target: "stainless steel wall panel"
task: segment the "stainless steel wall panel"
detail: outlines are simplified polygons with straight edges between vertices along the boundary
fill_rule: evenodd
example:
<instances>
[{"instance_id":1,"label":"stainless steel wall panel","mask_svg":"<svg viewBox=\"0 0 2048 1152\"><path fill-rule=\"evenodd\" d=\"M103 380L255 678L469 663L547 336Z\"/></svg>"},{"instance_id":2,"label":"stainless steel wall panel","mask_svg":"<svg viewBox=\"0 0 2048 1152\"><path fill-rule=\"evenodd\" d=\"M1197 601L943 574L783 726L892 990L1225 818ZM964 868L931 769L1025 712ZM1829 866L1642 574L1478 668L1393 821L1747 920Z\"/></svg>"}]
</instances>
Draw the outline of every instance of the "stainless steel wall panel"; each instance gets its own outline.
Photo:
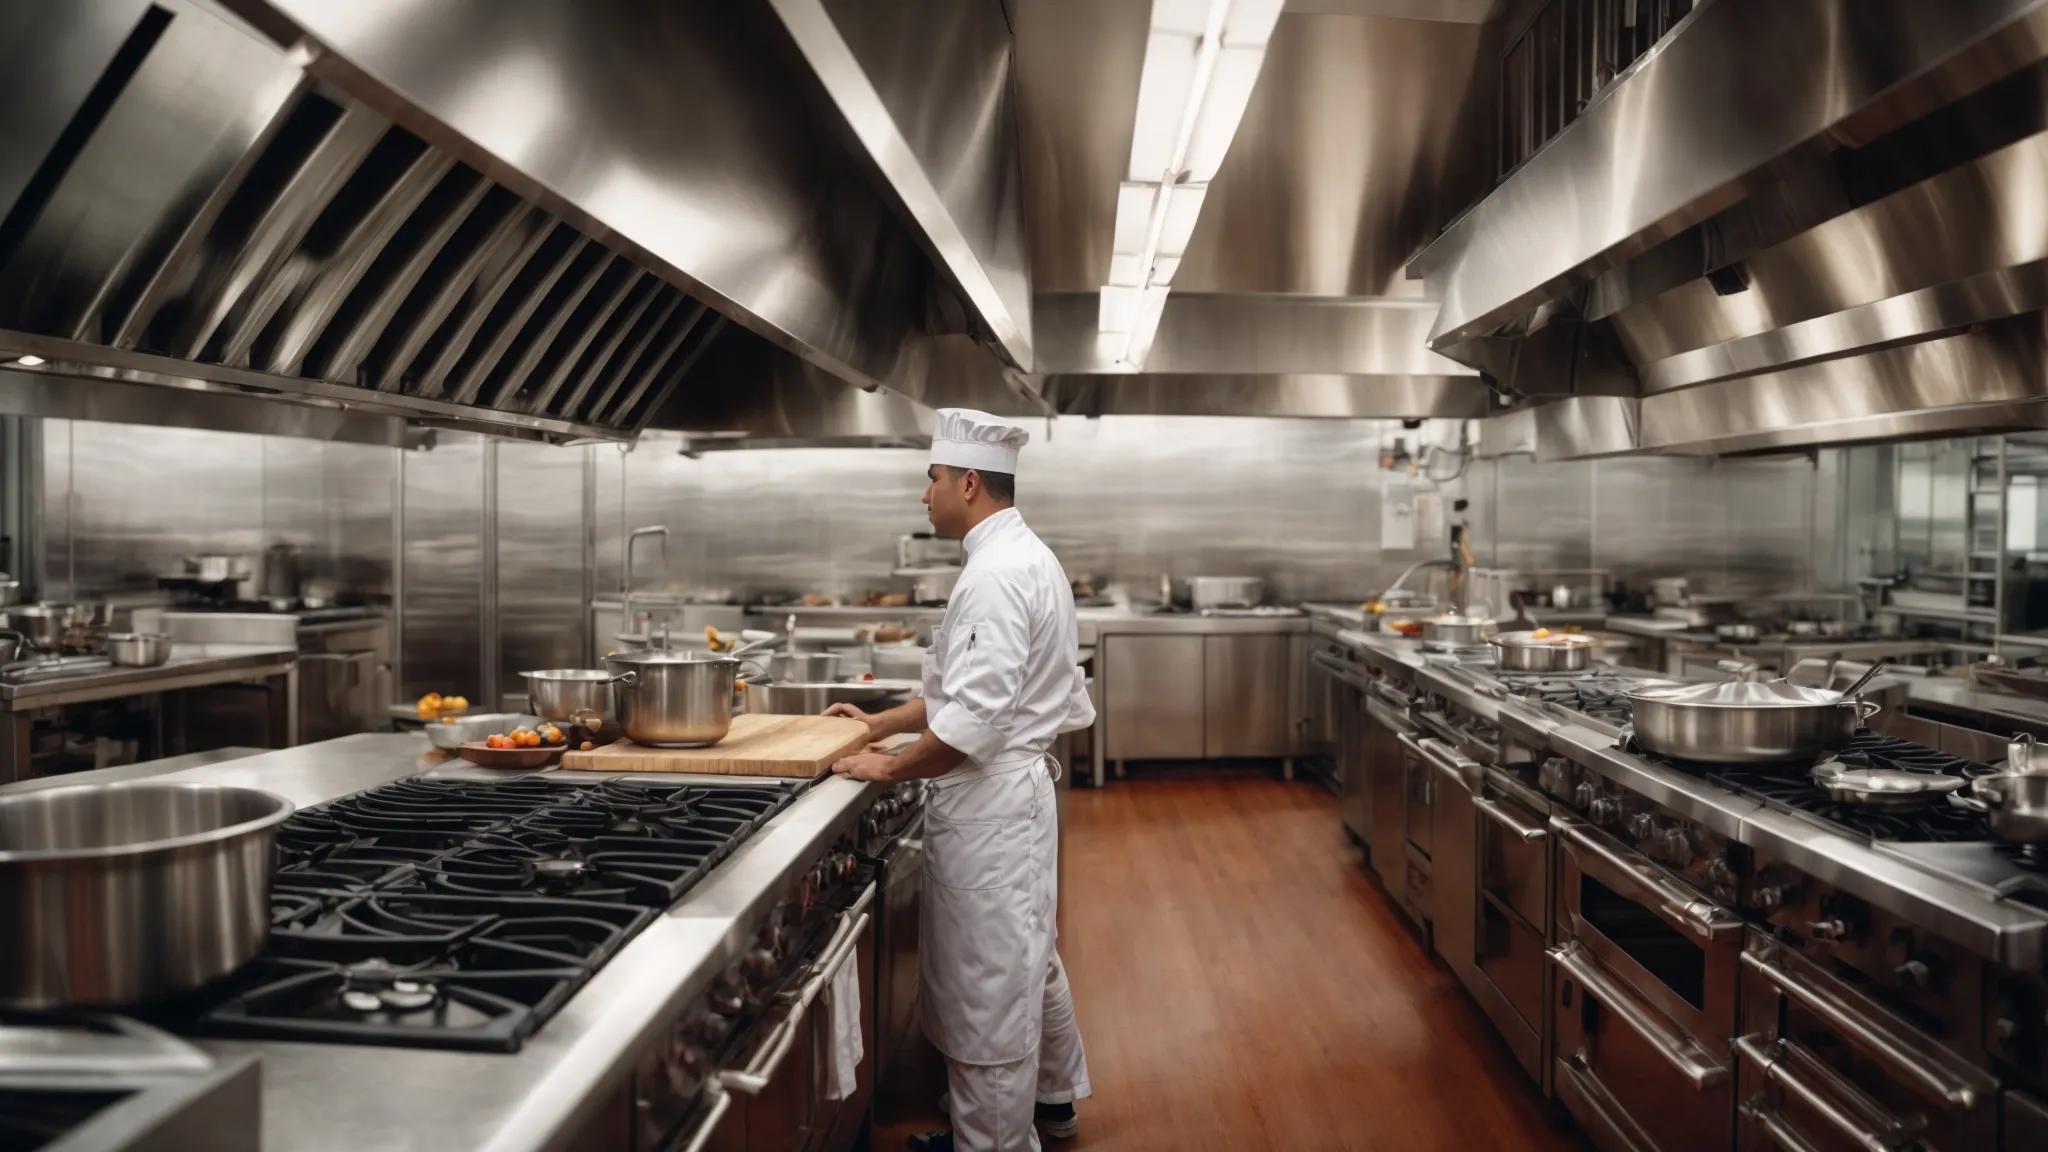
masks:
<instances>
[{"instance_id":1,"label":"stainless steel wall panel","mask_svg":"<svg viewBox=\"0 0 2048 1152\"><path fill-rule=\"evenodd\" d=\"M517 674L524 670L581 666L589 647L583 577L584 472L588 449L501 442L497 452L497 626L501 692L517 692L524 686Z\"/></svg>"},{"instance_id":2,"label":"stainless steel wall panel","mask_svg":"<svg viewBox=\"0 0 2048 1152\"><path fill-rule=\"evenodd\" d=\"M431 691L465 694L482 703L481 627L483 438L450 433L432 451L409 453L403 467L403 584L402 622L403 650L399 655L398 699L408 701Z\"/></svg>"},{"instance_id":3,"label":"stainless steel wall panel","mask_svg":"<svg viewBox=\"0 0 2048 1152\"><path fill-rule=\"evenodd\" d=\"M1146 374L1214 373L1338 373L1364 375L1477 375L1474 371L1428 350L1425 342L1438 308L1432 300L1314 296L1255 293L1205 294L1175 290L1166 300L1157 334L1144 363ZM1041 374L1128 372L1098 348L1099 296L1092 292L1040 296L1036 304Z\"/></svg>"}]
</instances>

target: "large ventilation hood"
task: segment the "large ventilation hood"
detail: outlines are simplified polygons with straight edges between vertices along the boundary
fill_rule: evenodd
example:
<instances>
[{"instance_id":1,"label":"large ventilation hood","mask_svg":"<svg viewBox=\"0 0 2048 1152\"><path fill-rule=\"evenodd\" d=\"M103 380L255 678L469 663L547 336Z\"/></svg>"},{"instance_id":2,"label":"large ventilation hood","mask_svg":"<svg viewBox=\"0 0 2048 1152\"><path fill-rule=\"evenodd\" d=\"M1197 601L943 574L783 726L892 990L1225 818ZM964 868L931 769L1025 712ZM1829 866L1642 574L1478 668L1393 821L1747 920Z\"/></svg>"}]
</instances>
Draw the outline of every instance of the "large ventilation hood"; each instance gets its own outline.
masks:
<instances>
[{"instance_id":1,"label":"large ventilation hood","mask_svg":"<svg viewBox=\"0 0 2048 1152\"><path fill-rule=\"evenodd\" d=\"M784 357L772 375L900 390L897 407L982 400L992 408L1043 411L1016 365L1029 366L1029 313L1008 121L1006 32L996 0L946 24L954 70L913 93L860 65L907 61L904 26L854 19L842 37L822 5L663 5L376 0L340 5L248 0L83 0L0 12L6 138L0 154L0 365L107 390L92 407L114 412L152 386L170 396L136 401L134 420L189 402L188 422L221 423L220 399L255 396L367 418L561 441L634 438L643 428L705 424L675 399L719 385L692 372L718 340L756 340L720 364ZM0 388L0 410L47 410L50 389ZM884 136L918 107L946 107L953 117ZM980 101L949 100L932 86L982 88ZM966 149L969 160L936 177L925 166Z\"/></svg>"},{"instance_id":2,"label":"large ventilation hood","mask_svg":"<svg viewBox=\"0 0 2048 1152\"><path fill-rule=\"evenodd\" d=\"M1633 453L1730 454L2042 427L2048 413L2042 310L2048 304L2048 231L2041 216L2048 160L2048 4L2018 0L1721 0L1705 5L1411 265L1443 303L1430 346L1485 373L1518 407L1490 422L1481 450L1559 459ZM1640 173L1620 199L1614 172Z\"/></svg>"}]
</instances>

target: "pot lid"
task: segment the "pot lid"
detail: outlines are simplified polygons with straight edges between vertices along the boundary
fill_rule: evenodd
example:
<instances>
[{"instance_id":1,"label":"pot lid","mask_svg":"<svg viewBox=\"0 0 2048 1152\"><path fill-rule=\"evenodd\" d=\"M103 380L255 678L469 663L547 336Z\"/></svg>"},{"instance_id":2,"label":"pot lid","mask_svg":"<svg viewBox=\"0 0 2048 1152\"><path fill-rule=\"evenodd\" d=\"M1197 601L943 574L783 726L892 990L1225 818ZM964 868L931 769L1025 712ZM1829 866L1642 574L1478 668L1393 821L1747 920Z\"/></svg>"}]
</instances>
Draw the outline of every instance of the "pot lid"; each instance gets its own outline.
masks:
<instances>
[{"instance_id":1,"label":"pot lid","mask_svg":"<svg viewBox=\"0 0 2048 1152\"><path fill-rule=\"evenodd\" d=\"M1867 794L1907 795L1942 794L1958 791L1968 782L1962 777L1943 774L1886 769L1843 767L1838 761L1829 761L1815 767L1811 775L1815 783L1829 789Z\"/></svg>"},{"instance_id":2,"label":"pot lid","mask_svg":"<svg viewBox=\"0 0 2048 1152\"><path fill-rule=\"evenodd\" d=\"M1782 680L1754 682L1719 682L1681 685L1638 690L1630 695L1648 699L1693 705L1762 707L1812 705L1833 705L1841 702L1841 693L1831 690L1798 686Z\"/></svg>"}]
</instances>

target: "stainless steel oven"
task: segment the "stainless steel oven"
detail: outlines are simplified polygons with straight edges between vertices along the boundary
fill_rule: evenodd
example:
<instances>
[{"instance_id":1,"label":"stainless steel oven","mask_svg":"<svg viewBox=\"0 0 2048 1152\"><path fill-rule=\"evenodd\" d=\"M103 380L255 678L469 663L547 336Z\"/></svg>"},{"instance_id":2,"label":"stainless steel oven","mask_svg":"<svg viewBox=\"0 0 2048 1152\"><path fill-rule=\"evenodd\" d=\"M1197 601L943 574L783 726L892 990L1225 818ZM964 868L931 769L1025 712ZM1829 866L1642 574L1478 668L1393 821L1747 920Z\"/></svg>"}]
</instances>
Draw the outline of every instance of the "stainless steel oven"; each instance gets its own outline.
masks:
<instances>
[{"instance_id":1,"label":"stainless steel oven","mask_svg":"<svg viewBox=\"0 0 2048 1152\"><path fill-rule=\"evenodd\" d=\"M1758 931L1750 931L1741 958L1742 1035L1736 1042L1739 1063L1737 1148L1743 1152L1833 1152L1837 1149L1991 1149L1999 1146L1998 1081L1861 988Z\"/></svg>"},{"instance_id":2,"label":"stainless steel oven","mask_svg":"<svg viewBox=\"0 0 2048 1152\"><path fill-rule=\"evenodd\" d=\"M1554 1091L1599 1146L1636 1152L1727 1148L1732 1136L1734 1085L1728 1046L1733 1035L1744 922L1675 879L1646 857L1580 819L1554 814L1547 825L1557 847L1555 981L1552 1009Z\"/></svg>"},{"instance_id":3,"label":"stainless steel oven","mask_svg":"<svg viewBox=\"0 0 2048 1152\"><path fill-rule=\"evenodd\" d=\"M876 1060L877 1075L886 1075L892 1062L905 1050L917 1027L920 916L925 853L921 813L882 853L880 910L876 925L875 1002L878 1034Z\"/></svg>"},{"instance_id":4,"label":"stainless steel oven","mask_svg":"<svg viewBox=\"0 0 2048 1152\"><path fill-rule=\"evenodd\" d=\"M1504 770L1489 769L1471 803L1476 816L1474 877L1476 890L1473 994L1525 1069L1537 1082L1548 1084L1549 990L1549 947L1553 883L1547 799Z\"/></svg>"},{"instance_id":5,"label":"stainless steel oven","mask_svg":"<svg viewBox=\"0 0 2048 1152\"><path fill-rule=\"evenodd\" d=\"M1426 738L1418 741L1419 749L1432 772L1430 915L1432 947L1469 990L1475 987L1478 979L1475 963L1475 935L1478 922L1476 872L1477 863L1475 793L1486 769L1440 740Z\"/></svg>"},{"instance_id":6,"label":"stainless steel oven","mask_svg":"<svg viewBox=\"0 0 2048 1152\"><path fill-rule=\"evenodd\" d=\"M1376 683L1364 693L1362 703L1367 721L1364 765L1368 779L1368 801L1371 824L1369 843L1373 868L1387 893L1398 896L1405 886L1408 863L1405 828L1406 810L1404 791L1406 753L1401 738L1415 736L1419 731L1406 717L1406 704Z\"/></svg>"}]
</instances>

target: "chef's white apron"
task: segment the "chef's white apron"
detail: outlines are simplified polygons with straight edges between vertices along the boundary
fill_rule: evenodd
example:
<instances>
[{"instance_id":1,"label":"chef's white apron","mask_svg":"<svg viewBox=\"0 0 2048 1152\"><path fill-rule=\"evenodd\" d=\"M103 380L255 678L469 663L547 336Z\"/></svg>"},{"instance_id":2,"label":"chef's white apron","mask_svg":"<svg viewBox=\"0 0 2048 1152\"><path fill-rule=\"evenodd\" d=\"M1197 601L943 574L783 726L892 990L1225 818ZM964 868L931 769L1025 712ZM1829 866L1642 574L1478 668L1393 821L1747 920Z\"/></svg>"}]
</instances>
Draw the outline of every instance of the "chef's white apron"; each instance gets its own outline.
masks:
<instances>
[{"instance_id":1,"label":"chef's white apron","mask_svg":"<svg viewBox=\"0 0 2048 1152\"><path fill-rule=\"evenodd\" d=\"M1030 1058L1039 1047L1043 996L1053 942L1057 849L1053 786L1043 756L992 765L968 763L932 783L926 813L927 848L920 956L924 1029L935 1046L953 1060L974 1064L1003 1064Z\"/></svg>"}]
</instances>

